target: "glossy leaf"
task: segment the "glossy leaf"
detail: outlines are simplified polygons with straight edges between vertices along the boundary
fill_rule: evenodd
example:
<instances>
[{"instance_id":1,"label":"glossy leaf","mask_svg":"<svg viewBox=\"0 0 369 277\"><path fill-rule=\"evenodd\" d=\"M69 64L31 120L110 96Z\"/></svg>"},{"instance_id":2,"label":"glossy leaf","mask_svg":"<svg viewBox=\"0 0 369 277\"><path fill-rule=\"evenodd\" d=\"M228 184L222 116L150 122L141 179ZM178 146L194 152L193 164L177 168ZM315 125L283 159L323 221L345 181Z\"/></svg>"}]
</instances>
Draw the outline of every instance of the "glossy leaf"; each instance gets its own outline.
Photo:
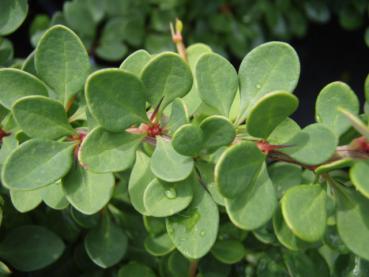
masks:
<instances>
[{"instance_id":1,"label":"glossy leaf","mask_svg":"<svg viewBox=\"0 0 369 277\"><path fill-rule=\"evenodd\" d=\"M245 255L245 249L241 242L240 242L236 240L218 240L214 245L211 251L212 254L220 261L227 264L233 264L239 262Z\"/></svg>"},{"instance_id":2,"label":"glossy leaf","mask_svg":"<svg viewBox=\"0 0 369 277\"><path fill-rule=\"evenodd\" d=\"M189 156L196 156L200 151L202 147L203 133L201 129L197 126L190 124L185 124L180 127L174 134L172 140L172 144L175 151L182 155Z\"/></svg>"},{"instance_id":3,"label":"glossy leaf","mask_svg":"<svg viewBox=\"0 0 369 277\"><path fill-rule=\"evenodd\" d=\"M168 254L173 251L176 248L166 232L156 237L154 237L150 236L146 237L144 244L145 248L147 252L154 256L163 256Z\"/></svg>"}]
</instances>

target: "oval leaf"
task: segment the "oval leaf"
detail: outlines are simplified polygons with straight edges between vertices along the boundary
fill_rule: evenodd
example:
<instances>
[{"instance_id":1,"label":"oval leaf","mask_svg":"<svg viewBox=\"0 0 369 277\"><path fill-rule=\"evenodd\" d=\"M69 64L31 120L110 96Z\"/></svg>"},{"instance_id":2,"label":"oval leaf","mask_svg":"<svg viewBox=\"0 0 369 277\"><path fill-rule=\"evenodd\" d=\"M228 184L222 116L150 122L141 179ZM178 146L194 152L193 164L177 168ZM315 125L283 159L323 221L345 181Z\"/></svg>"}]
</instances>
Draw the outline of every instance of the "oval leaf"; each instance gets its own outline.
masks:
<instances>
[{"instance_id":1,"label":"oval leaf","mask_svg":"<svg viewBox=\"0 0 369 277\"><path fill-rule=\"evenodd\" d=\"M369 162L367 161L359 161L354 164L350 171L350 178L352 182L358 191L360 191L365 197L369 198L369 181L368 177L369 167Z\"/></svg>"},{"instance_id":2,"label":"oval leaf","mask_svg":"<svg viewBox=\"0 0 369 277\"><path fill-rule=\"evenodd\" d=\"M195 125L189 124L185 124L178 129L174 134L172 139L172 143L173 147L179 154L187 156L196 156L200 151L202 147L203 134L201 129Z\"/></svg>"},{"instance_id":3,"label":"oval leaf","mask_svg":"<svg viewBox=\"0 0 369 277\"><path fill-rule=\"evenodd\" d=\"M151 56L147 51L143 50L137 50L128 56L122 63L119 68L125 71L133 74L138 77L140 77L142 71L146 64L150 61L151 57Z\"/></svg>"},{"instance_id":4,"label":"oval leaf","mask_svg":"<svg viewBox=\"0 0 369 277\"><path fill-rule=\"evenodd\" d=\"M233 264L238 262L242 260L246 254L245 249L243 245L240 241L234 240L220 240L216 242L211 250L211 252L214 256L217 259L223 263L228 264Z\"/></svg>"},{"instance_id":5,"label":"oval leaf","mask_svg":"<svg viewBox=\"0 0 369 277\"><path fill-rule=\"evenodd\" d=\"M32 210L38 206L42 201L41 195L41 191L39 190L31 190L27 191L17 190L10 190L10 194L11 200L14 206L19 212L24 213Z\"/></svg>"},{"instance_id":6,"label":"oval leaf","mask_svg":"<svg viewBox=\"0 0 369 277\"><path fill-rule=\"evenodd\" d=\"M144 244L145 250L149 253L154 256L163 256L168 254L173 251L175 247L168 234L166 232L156 237L149 236L145 238Z\"/></svg>"},{"instance_id":7,"label":"oval leaf","mask_svg":"<svg viewBox=\"0 0 369 277\"><path fill-rule=\"evenodd\" d=\"M0 36L8 35L14 31L22 24L26 17L28 12L28 0L2 0L0 14Z\"/></svg>"}]
</instances>

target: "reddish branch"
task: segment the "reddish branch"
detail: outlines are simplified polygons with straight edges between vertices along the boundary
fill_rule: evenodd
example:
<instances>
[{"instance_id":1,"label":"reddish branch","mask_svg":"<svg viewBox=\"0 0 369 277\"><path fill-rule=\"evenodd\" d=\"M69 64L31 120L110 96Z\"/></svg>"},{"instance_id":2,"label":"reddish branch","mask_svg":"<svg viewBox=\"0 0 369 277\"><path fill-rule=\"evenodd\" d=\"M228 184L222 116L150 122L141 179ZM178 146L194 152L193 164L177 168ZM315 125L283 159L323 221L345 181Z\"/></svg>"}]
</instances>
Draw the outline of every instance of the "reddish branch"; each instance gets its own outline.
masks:
<instances>
[{"instance_id":1,"label":"reddish branch","mask_svg":"<svg viewBox=\"0 0 369 277\"><path fill-rule=\"evenodd\" d=\"M9 133L4 130L0 128L0 142L2 142L3 138L8 136L11 134Z\"/></svg>"}]
</instances>

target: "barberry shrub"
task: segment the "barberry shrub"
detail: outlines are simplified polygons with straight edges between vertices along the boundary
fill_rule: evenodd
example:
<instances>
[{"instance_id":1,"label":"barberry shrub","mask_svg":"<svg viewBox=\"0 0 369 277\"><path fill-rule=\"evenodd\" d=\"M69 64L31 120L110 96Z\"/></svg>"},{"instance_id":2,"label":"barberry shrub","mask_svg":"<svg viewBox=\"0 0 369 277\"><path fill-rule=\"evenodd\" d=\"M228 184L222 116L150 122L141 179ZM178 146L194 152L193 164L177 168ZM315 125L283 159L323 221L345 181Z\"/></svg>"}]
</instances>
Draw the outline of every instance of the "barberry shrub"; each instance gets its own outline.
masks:
<instances>
[{"instance_id":1,"label":"barberry shrub","mask_svg":"<svg viewBox=\"0 0 369 277\"><path fill-rule=\"evenodd\" d=\"M203 44L193 44L186 49L179 47L180 55L170 52L152 55L144 50L136 51L123 61L119 68L109 68L92 71L87 51L77 36L65 26L55 25L43 34L36 48L20 69L0 68L1 142L0 153L3 219L0 240L1 270L5 273L13 270L37 272L54 276L78 273L126 276L284 276L325 276L368 271L369 249L369 179L367 174L369 153L367 113L360 114L358 96L343 82L333 82L322 89L316 101L316 123L301 128L290 116L298 109L298 98L292 94L298 82L300 67L298 56L291 46L282 42L271 42L260 45L246 55L238 71L224 58Z\"/></svg>"}]
</instances>

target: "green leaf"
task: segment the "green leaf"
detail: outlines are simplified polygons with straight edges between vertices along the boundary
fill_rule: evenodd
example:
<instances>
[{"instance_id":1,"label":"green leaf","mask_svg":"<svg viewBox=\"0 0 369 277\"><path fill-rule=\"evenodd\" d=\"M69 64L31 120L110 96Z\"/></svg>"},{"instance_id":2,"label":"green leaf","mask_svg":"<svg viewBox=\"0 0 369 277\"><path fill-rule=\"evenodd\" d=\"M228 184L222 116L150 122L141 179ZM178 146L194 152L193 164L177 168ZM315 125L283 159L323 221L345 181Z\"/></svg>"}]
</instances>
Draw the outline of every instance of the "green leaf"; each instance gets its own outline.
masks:
<instances>
[{"instance_id":1,"label":"green leaf","mask_svg":"<svg viewBox=\"0 0 369 277\"><path fill-rule=\"evenodd\" d=\"M175 247L168 234L165 231L165 233L155 237L150 236L146 237L145 241L144 242L145 250L149 253L154 256L163 256L168 254L173 251Z\"/></svg>"},{"instance_id":2,"label":"green leaf","mask_svg":"<svg viewBox=\"0 0 369 277\"><path fill-rule=\"evenodd\" d=\"M76 34L66 27L61 25L57 25L52 27L44 33L38 44L35 54L35 65L38 75L43 80L57 93L59 99L65 105L71 97L81 90L90 70L89 58L87 52L82 43Z\"/></svg>"},{"instance_id":3,"label":"green leaf","mask_svg":"<svg viewBox=\"0 0 369 277\"><path fill-rule=\"evenodd\" d=\"M189 272L190 264L189 260L187 259L177 251L173 251L169 256L168 261L168 270L172 277L183 277L187 276Z\"/></svg>"},{"instance_id":4,"label":"green leaf","mask_svg":"<svg viewBox=\"0 0 369 277\"><path fill-rule=\"evenodd\" d=\"M48 206L52 208L52 209L61 210L65 209L69 204L69 203L65 197L64 191L63 190L61 181L58 181L54 183L43 188L41 192L41 197L44 203Z\"/></svg>"},{"instance_id":5,"label":"green leaf","mask_svg":"<svg viewBox=\"0 0 369 277\"><path fill-rule=\"evenodd\" d=\"M216 242L211 250L211 252L214 256L217 259L223 263L228 264L232 264L236 263L240 261L244 258L246 253L243 245L240 241L234 240L218 240Z\"/></svg>"},{"instance_id":6,"label":"green leaf","mask_svg":"<svg viewBox=\"0 0 369 277\"><path fill-rule=\"evenodd\" d=\"M350 171L350 178L353 184L358 191L362 193L365 197L369 198L369 182L367 174L368 174L369 170L369 162L367 161L357 161L353 166Z\"/></svg>"},{"instance_id":7,"label":"green leaf","mask_svg":"<svg viewBox=\"0 0 369 277\"><path fill-rule=\"evenodd\" d=\"M293 95L289 93L285 92L277 91L279 92L272 92L268 94L261 97L254 105L249 114L246 125L248 133L253 136L266 139L280 123L281 123L297 109L298 105L298 99Z\"/></svg>"},{"instance_id":8,"label":"green leaf","mask_svg":"<svg viewBox=\"0 0 369 277\"><path fill-rule=\"evenodd\" d=\"M126 235L121 228L114 224L108 217L109 216L104 216L103 221L96 227L88 232L85 238L84 242L84 246L88 255L94 263L103 268L107 268L112 266L118 263L124 256L127 250L128 243L128 239Z\"/></svg>"},{"instance_id":9,"label":"green leaf","mask_svg":"<svg viewBox=\"0 0 369 277\"><path fill-rule=\"evenodd\" d=\"M147 51L143 50L137 50L128 56L122 63L119 68L125 71L126 72L131 73L138 77L140 77L143 69L148 62L150 61L151 57L151 56Z\"/></svg>"},{"instance_id":10,"label":"green leaf","mask_svg":"<svg viewBox=\"0 0 369 277\"><path fill-rule=\"evenodd\" d=\"M319 94L316 103L316 120L319 122L324 124L332 130L338 137L348 130L351 125L349 120L337 109L339 108L343 108L349 111L354 114L358 114L359 110L359 103L358 99L356 95L351 89L348 85L342 82L333 82L324 87Z\"/></svg>"},{"instance_id":11,"label":"green leaf","mask_svg":"<svg viewBox=\"0 0 369 277\"><path fill-rule=\"evenodd\" d=\"M12 107L12 112L16 121L20 127L29 137L33 138L56 139L65 136L74 134L75 132L71 125L69 124L66 112L64 111L64 107L58 101L42 96L28 96L20 99L15 102Z\"/></svg>"},{"instance_id":12,"label":"green leaf","mask_svg":"<svg viewBox=\"0 0 369 277\"><path fill-rule=\"evenodd\" d=\"M26 72L17 69L5 68L0 70L0 91L2 92L0 95L0 104L10 110L15 101L21 98L26 96L37 95L48 96L48 91L45 85L39 79L32 75Z\"/></svg>"},{"instance_id":13,"label":"green leaf","mask_svg":"<svg viewBox=\"0 0 369 277\"><path fill-rule=\"evenodd\" d=\"M279 150L282 152L287 154L294 159L302 163L309 165L316 165L324 162L331 158L335 151L338 143L338 140L336 136L329 128L324 125L320 123L315 123L317 124L312 124L306 127L298 133L286 143L289 147Z\"/></svg>"},{"instance_id":14,"label":"green leaf","mask_svg":"<svg viewBox=\"0 0 369 277\"><path fill-rule=\"evenodd\" d=\"M84 169L79 164L75 164L71 170L62 180L63 189L66 197L72 206L82 213L89 215L96 213L104 207L108 203L112 196L115 182L113 175L110 173L97 174Z\"/></svg>"},{"instance_id":15,"label":"green leaf","mask_svg":"<svg viewBox=\"0 0 369 277\"><path fill-rule=\"evenodd\" d=\"M276 192L264 166L261 170L255 181L251 184L234 198L231 199L227 198L225 200L227 213L232 222L238 227L245 230L254 230L260 227L270 220L277 206Z\"/></svg>"},{"instance_id":16,"label":"green leaf","mask_svg":"<svg viewBox=\"0 0 369 277\"><path fill-rule=\"evenodd\" d=\"M237 73L232 64L220 55L212 53L208 53L201 56L197 63L195 72L196 76L196 82L199 94L203 102L211 107L216 109L221 115L228 116L233 101L238 88L238 82Z\"/></svg>"},{"instance_id":17,"label":"green leaf","mask_svg":"<svg viewBox=\"0 0 369 277\"><path fill-rule=\"evenodd\" d=\"M215 167L215 180L221 193L228 198L233 198L239 196L239 194L247 189L256 177L262 166L266 156L261 152L253 142L241 142L241 143L234 145L223 152Z\"/></svg>"},{"instance_id":18,"label":"green leaf","mask_svg":"<svg viewBox=\"0 0 369 277\"><path fill-rule=\"evenodd\" d=\"M187 156L197 156L200 151L202 147L203 133L201 129L197 126L190 124L186 124L178 128L174 134L172 140L172 146L179 154Z\"/></svg>"},{"instance_id":19,"label":"green leaf","mask_svg":"<svg viewBox=\"0 0 369 277\"><path fill-rule=\"evenodd\" d=\"M22 24L26 17L28 12L28 0L2 0L0 12L0 36L7 35L15 31Z\"/></svg>"},{"instance_id":20,"label":"green leaf","mask_svg":"<svg viewBox=\"0 0 369 277\"><path fill-rule=\"evenodd\" d=\"M240 65L239 74L240 83L241 105L241 113L238 122L242 122L242 120L246 118L256 102L264 95L277 90L292 92L297 84L300 72L300 63L296 52L290 45L282 42L270 42L260 45L249 52Z\"/></svg>"},{"instance_id":21,"label":"green leaf","mask_svg":"<svg viewBox=\"0 0 369 277\"><path fill-rule=\"evenodd\" d=\"M33 190L53 183L65 175L71 168L73 160L73 153L74 145L71 143L58 142L36 139L32 139L19 146L6 160L2 169L2 183L7 187L11 189L24 190Z\"/></svg>"},{"instance_id":22,"label":"green leaf","mask_svg":"<svg viewBox=\"0 0 369 277\"><path fill-rule=\"evenodd\" d=\"M326 228L327 215L326 212L326 193L319 184L313 184L309 185L300 185L289 189L283 197L281 201L281 207L283 216L288 226L296 236L305 241L312 242L320 240L324 235Z\"/></svg>"},{"instance_id":23,"label":"green leaf","mask_svg":"<svg viewBox=\"0 0 369 277\"><path fill-rule=\"evenodd\" d=\"M145 228L151 236L157 236L161 234L166 233L166 229L165 220L164 218L158 218L150 216L144 216L143 219L144 224Z\"/></svg>"},{"instance_id":24,"label":"green leaf","mask_svg":"<svg viewBox=\"0 0 369 277\"><path fill-rule=\"evenodd\" d=\"M297 185L301 184L302 178L302 171L300 167L296 165L282 162L277 162L268 167L268 172L279 197L279 198L283 196L286 191L290 188Z\"/></svg>"},{"instance_id":25,"label":"green leaf","mask_svg":"<svg viewBox=\"0 0 369 277\"><path fill-rule=\"evenodd\" d=\"M175 183L168 183L155 179L151 181L145 190L143 198L146 211L152 216L157 217L165 217L173 215L183 210L190 204L193 197L192 185L194 182L194 177L191 176L183 181Z\"/></svg>"},{"instance_id":26,"label":"green leaf","mask_svg":"<svg viewBox=\"0 0 369 277\"><path fill-rule=\"evenodd\" d=\"M173 101L169 107L171 108L170 114L167 125L167 129L168 129L170 134L174 134L175 131L181 126L189 122L189 118L186 105L185 104L184 100L178 98Z\"/></svg>"},{"instance_id":27,"label":"green leaf","mask_svg":"<svg viewBox=\"0 0 369 277\"><path fill-rule=\"evenodd\" d=\"M140 151L136 151L136 159L129 179L128 190L132 206L140 213L144 215L149 215L149 214L144 205L144 192L149 184L155 177L151 171L150 164L150 159L147 155Z\"/></svg>"},{"instance_id":28,"label":"green leaf","mask_svg":"<svg viewBox=\"0 0 369 277\"><path fill-rule=\"evenodd\" d=\"M197 182L193 185L194 197L189 207L177 214L166 219L167 230L169 235L177 249L185 256L192 259L197 259L203 257L211 248L216 240L219 222L219 215L217 206L214 202L211 197L201 185Z\"/></svg>"},{"instance_id":29,"label":"green leaf","mask_svg":"<svg viewBox=\"0 0 369 277\"><path fill-rule=\"evenodd\" d=\"M121 267L118 272L118 277L134 276L147 277L156 277L156 276L152 270L152 269L143 264L139 263L135 261L133 261Z\"/></svg>"},{"instance_id":30,"label":"green leaf","mask_svg":"<svg viewBox=\"0 0 369 277\"><path fill-rule=\"evenodd\" d=\"M144 87L141 82L136 76L119 69L104 69L93 73L89 77L86 83L86 98L89 109L98 122L102 127L111 131L120 131L127 128L133 124L148 121L145 109Z\"/></svg>"},{"instance_id":31,"label":"green leaf","mask_svg":"<svg viewBox=\"0 0 369 277\"><path fill-rule=\"evenodd\" d=\"M193 167L194 163L192 158L181 155L176 152L172 146L171 142L161 137L156 137L157 144L155 150L151 158L151 170L154 175L158 178L165 181L170 182L175 182L183 180L187 178L191 174Z\"/></svg>"},{"instance_id":32,"label":"green leaf","mask_svg":"<svg viewBox=\"0 0 369 277\"><path fill-rule=\"evenodd\" d=\"M127 133L128 132L113 133L106 131L100 127L93 129L84 140L79 151L79 160L84 167L94 172L101 173L122 171L131 167L135 161L136 151L139 145L143 139L143 135L138 135Z\"/></svg>"},{"instance_id":33,"label":"green leaf","mask_svg":"<svg viewBox=\"0 0 369 277\"><path fill-rule=\"evenodd\" d=\"M209 152L213 152L222 146L226 146L233 142L234 138L235 140L236 133L235 129L233 125L226 117L221 116L213 115L215 116L210 116L205 119L201 122L200 127L203 132L203 148L208 150Z\"/></svg>"},{"instance_id":34,"label":"green leaf","mask_svg":"<svg viewBox=\"0 0 369 277\"><path fill-rule=\"evenodd\" d=\"M11 200L13 204L17 211L24 213L32 210L38 206L42 201L40 189L37 190L31 190L27 191L17 190L10 190L10 194Z\"/></svg>"},{"instance_id":35,"label":"green leaf","mask_svg":"<svg viewBox=\"0 0 369 277\"><path fill-rule=\"evenodd\" d=\"M34 271L45 267L58 260L64 251L64 243L57 235L43 227L32 225L26 225L14 229L8 232L5 237L0 243L0 256L10 263L14 267L18 270L25 271Z\"/></svg>"},{"instance_id":36,"label":"green leaf","mask_svg":"<svg viewBox=\"0 0 369 277\"><path fill-rule=\"evenodd\" d=\"M167 52L158 55L149 62L144 68L141 75L142 80L146 88L145 91L146 97L149 103L155 108L161 101L161 110L162 110L177 97L183 97L188 93L192 86L193 81L192 74L189 67L177 54Z\"/></svg>"},{"instance_id":37,"label":"green leaf","mask_svg":"<svg viewBox=\"0 0 369 277\"><path fill-rule=\"evenodd\" d=\"M279 124L272 132L268 137L267 141L272 144L283 144L290 140L293 137L301 130L300 126L293 120L289 118L287 118Z\"/></svg>"},{"instance_id":38,"label":"green leaf","mask_svg":"<svg viewBox=\"0 0 369 277\"><path fill-rule=\"evenodd\" d=\"M65 2L63 6L63 14L67 24L74 30L81 34L89 37L93 37L95 32L95 22L91 13L88 8L86 1L80 1L76 0L69 2Z\"/></svg>"}]
</instances>

